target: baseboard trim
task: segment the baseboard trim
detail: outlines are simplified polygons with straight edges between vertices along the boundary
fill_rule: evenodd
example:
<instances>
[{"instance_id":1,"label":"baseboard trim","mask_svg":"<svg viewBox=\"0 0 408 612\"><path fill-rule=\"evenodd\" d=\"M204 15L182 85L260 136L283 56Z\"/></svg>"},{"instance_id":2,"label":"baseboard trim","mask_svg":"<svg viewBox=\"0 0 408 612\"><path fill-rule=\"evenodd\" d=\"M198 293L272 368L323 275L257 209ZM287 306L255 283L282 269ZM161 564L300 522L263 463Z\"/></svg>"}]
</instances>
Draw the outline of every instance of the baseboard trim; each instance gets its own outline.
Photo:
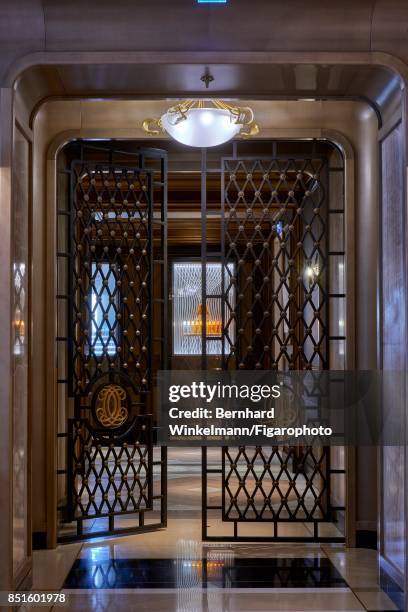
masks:
<instances>
[{"instance_id":1,"label":"baseboard trim","mask_svg":"<svg viewBox=\"0 0 408 612\"><path fill-rule=\"evenodd\" d=\"M370 549L377 550L378 542L377 530L365 529L356 529L356 548L365 548Z\"/></svg>"},{"instance_id":2,"label":"baseboard trim","mask_svg":"<svg viewBox=\"0 0 408 612\"><path fill-rule=\"evenodd\" d=\"M366 520L362 521L357 521L356 524L356 530L369 531L377 531L377 529L378 523L375 521L371 521Z\"/></svg>"},{"instance_id":3,"label":"baseboard trim","mask_svg":"<svg viewBox=\"0 0 408 612\"><path fill-rule=\"evenodd\" d=\"M35 550L39 550L46 549L47 547L47 532L43 532L37 531L39 532L33 532L32 535L32 549Z\"/></svg>"}]
</instances>

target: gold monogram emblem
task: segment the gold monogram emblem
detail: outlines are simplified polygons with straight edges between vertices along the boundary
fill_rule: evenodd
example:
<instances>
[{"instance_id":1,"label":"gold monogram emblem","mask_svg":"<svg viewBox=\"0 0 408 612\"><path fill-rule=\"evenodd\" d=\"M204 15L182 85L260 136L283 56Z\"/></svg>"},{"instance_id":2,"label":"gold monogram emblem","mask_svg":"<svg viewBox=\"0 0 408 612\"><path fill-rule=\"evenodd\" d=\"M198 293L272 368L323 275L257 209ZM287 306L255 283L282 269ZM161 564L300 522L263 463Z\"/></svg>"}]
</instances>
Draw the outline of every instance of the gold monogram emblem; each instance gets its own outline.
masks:
<instances>
[{"instance_id":1,"label":"gold monogram emblem","mask_svg":"<svg viewBox=\"0 0 408 612\"><path fill-rule=\"evenodd\" d=\"M128 414L128 408L121 403L126 399L126 391L118 385L110 384L102 388L98 394L96 404L96 415L100 423L105 427L116 428L122 425L127 420Z\"/></svg>"}]
</instances>

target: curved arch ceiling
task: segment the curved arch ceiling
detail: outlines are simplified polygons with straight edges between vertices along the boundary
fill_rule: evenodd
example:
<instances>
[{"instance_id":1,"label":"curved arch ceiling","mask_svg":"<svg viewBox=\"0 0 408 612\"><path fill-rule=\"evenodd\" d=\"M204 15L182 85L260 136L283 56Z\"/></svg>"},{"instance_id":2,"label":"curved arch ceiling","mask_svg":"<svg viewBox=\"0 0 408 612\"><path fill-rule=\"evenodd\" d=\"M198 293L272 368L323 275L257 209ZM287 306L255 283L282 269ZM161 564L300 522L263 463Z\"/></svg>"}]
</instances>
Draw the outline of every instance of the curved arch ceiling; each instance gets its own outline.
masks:
<instances>
[{"instance_id":1,"label":"curved arch ceiling","mask_svg":"<svg viewBox=\"0 0 408 612\"><path fill-rule=\"evenodd\" d=\"M321 0L232 0L226 5L199 5L193 0L86 0L18 0L2 0L0 8L0 83L10 76L24 58L31 57L32 66L21 75L19 86L23 96L29 96L32 107L48 96L99 96L178 97L204 94L200 77L207 65L216 78L209 94L227 96L275 98L300 97L358 97L367 99L380 110L399 93L400 82L391 71L373 64L370 52L387 53L408 63L408 2L404 0L345 0L334 2ZM254 56L266 52L297 53L312 59L296 64L281 59L279 64L263 63ZM312 57L319 52L337 53L339 63L323 65ZM143 64L132 64L128 54L136 51L144 54ZM362 65L352 65L347 58L349 53L362 54ZM149 63L153 54L164 52L169 59ZM202 57L187 63L185 58L200 52ZM123 53L123 61L118 63L117 53ZM110 56L116 54L115 64L110 63ZM219 59L226 54L231 58L227 61ZM183 60L177 60L177 54L183 54Z\"/></svg>"}]
</instances>

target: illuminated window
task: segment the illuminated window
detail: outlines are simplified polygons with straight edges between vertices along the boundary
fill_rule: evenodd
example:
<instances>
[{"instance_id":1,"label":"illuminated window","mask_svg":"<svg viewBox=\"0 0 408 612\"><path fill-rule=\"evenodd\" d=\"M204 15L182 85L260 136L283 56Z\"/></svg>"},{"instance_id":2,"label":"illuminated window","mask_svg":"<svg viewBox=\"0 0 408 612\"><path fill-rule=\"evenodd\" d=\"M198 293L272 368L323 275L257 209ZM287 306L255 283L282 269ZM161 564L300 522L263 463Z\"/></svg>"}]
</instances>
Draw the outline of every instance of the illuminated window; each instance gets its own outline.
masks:
<instances>
[{"instance_id":1,"label":"illuminated window","mask_svg":"<svg viewBox=\"0 0 408 612\"><path fill-rule=\"evenodd\" d=\"M202 351L203 312L202 297L202 267L200 262L175 262L173 266L173 355L201 355ZM207 290L206 309L206 338L208 355L222 355L222 263L208 263L206 275ZM224 292L226 292L233 269L233 264L229 264L228 269L224 269ZM235 304L235 297L231 288L228 292L228 300L230 304ZM224 305L224 318L226 315L226 309ZM231 326L229 333L231 338Z\"/></svg>"},{"instance_id":2,"label":"illuminated window","mask_svg":"<svg viewBox=\"0 0 408 612\"><path fill-rule=\"evenodd\" d=\"M115 267L108 263L97 264L93 262L92 267L92 275L94 279L90 293L91 315L91 345L90 349L96 356L100 356L104 354L112 355L116 353L118 337L117 328L117 320L116 316L118 307L117 298Z\"/></svg>"}]
</instances>

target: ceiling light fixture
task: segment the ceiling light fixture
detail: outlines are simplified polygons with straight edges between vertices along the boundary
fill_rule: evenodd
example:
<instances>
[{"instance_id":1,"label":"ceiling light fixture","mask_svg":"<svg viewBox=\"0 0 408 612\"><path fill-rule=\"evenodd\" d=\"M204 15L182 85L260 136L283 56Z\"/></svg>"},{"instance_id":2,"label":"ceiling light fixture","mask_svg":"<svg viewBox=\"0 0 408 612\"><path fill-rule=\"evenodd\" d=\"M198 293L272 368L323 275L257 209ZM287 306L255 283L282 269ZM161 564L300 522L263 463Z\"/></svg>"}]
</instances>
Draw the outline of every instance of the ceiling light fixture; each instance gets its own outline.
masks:
<instances>
[{"instance_id":1,"label":"ceiling light fixture","mask_svg":"<svg viewBox=\"0 0 408 612\"><path fill-rule=\"evenodd\" d=\"M235 106L218 99L199 99L197 100L185 100L171 107L159 118L150 118L143 121L143 130L152 135L157 135L161 133L167 133L175 140L188 146L204 148L220 145L238 136L246 138L259 134L259 126L255 123L252 108ZM201 79L207 88L214 77L206 73Z\"/></svg>"},{"instance_id":2,"label":"ceiling light fixture","mask_svg":"<svg viewBox=\"0 0 408 612\"><path fill-rule=\"evenodd\" d=\"M157 135L165 132L178 142L189 146L204 148L220 145L238 136L246 138L259 134L259 127L254 121L253 111L248 107L233 106L221 100L214 99L212 100L186 100L170 108L158 119L146 119L143 123L143 128L148 134Z\"/></svg>"}]
</instances>

